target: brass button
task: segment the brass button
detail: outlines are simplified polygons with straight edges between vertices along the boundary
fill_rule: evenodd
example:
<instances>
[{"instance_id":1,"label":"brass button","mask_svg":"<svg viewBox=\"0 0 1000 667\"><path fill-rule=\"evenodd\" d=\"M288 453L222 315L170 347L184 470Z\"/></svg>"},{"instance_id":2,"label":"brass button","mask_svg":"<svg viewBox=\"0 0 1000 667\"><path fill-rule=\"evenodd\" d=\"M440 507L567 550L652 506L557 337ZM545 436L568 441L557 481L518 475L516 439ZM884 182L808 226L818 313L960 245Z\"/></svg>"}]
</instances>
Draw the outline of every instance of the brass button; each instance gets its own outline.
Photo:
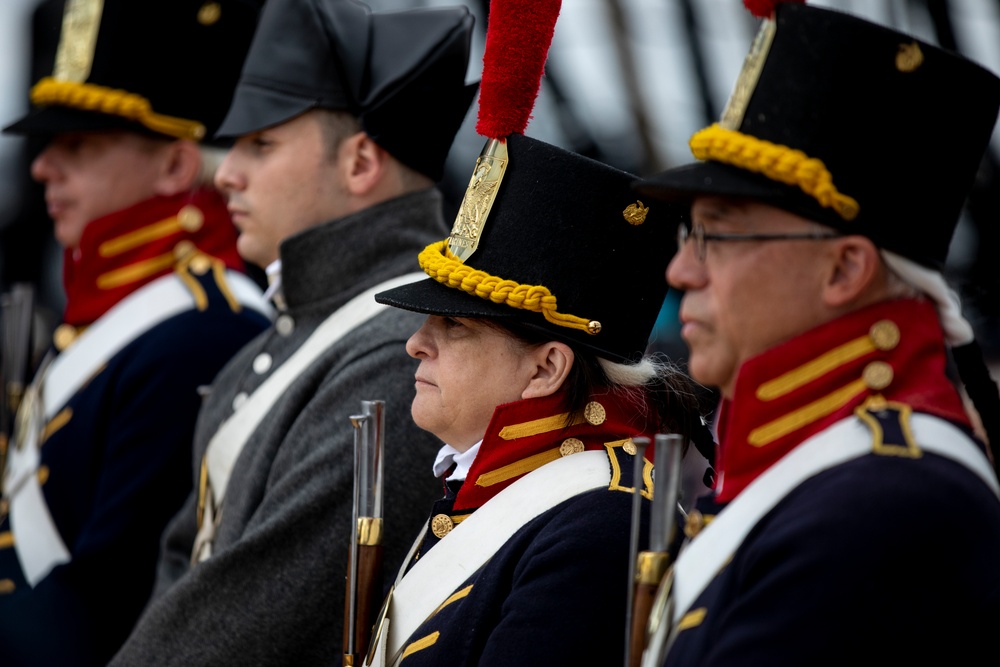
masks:
<instances>
[{"instance_id":1,"label":"brass button","mask_svg":"<svg viewBox=\"0 0 1000 667\"><path fill-rule=\"evenodd\" d=\"M924 62L924 56L918 44L914 41L909 44L901 44L898 48L895 60L896 67L900 72L907 73L912 72L919 68Z\"/></svg>"},{"instance_id":2,"label":"brass button","mask_svg":"<svg viewBox=\"0 0 1000 667\"><path fill-rule=\"evenodd\" d=\"M637 451L638 451L636 446L633 441L630 439L624 443L623 448L626 453L632 456L636 455Z\"/></svg>"},{"instance_id":3,"label":"brass button","mask_svg":"<svg viewBox=\"0 0 1000 667\"><path fill-rule=\"evenodd\" d=\"M880 350L892 350L897 346L900 340L900 331L897 325L893 322L889 320L880 320L871 326L869 333L870 340L875 347Z\"/></svg>"},{"instance_id":4,"label":"brass button","mask_svg":"<svg viewBox=\"0 0 1000 667\"><path fill-rule=\"evenodd\" d=\"M868 364L863 371L862 378L866 386L873 390L881 390L887 387L891 384L894 375L892 367L888 363L880 361L875 361Z\"/></svg>"},{"instance_id":5,"label":"brass button","mask_svg":"<svg viewBox=\"0 0 1000 667\"><path fill-rule=\"evenodd\" d=\"M176 217L179 225L184 230L192 233L198 231L203 225L204 221L204 217L201 211L196 206L188 205L181 208Z\"/></svg>"},{"instance_id":6,"label":"brass button","mask_svg":"<svg viewBox=\"0 0 1000 667\"><path fill-rule=\"evenodd\" d=\"M186 241L181 241L174 246L173 252L176 260L183 260L190 254L195 251L195 247L193 243L185 240Z\"/></svg>"},{"instance_id":7,"label":"brass button","mask_svg":"<svg viewBox=\"0 0 1000 667\"><path fill-rule=\"evenodd\" d=\"M450 517L445 514L436 514L431 521L431 530L434 535L440 539L447 535L454 527L454 523Z\"/></svg>"},{"instance_id":8,"label":"brass button","mask_svg":"<svg viewBox=\"0 0 1000 667\"><path fill-rule=\"evenodd\" d=\"M44 485L47 481L50 475L50 471L48 465L41 465L37 471L37 478L40 485Z\"/></svg>"},{"instance_id":9,"label":"brass button","mask_svg":"<svg viewBox=\"0 0 1000 667\"><path fill-rule=\"evenodd\" d=\"M566 438L561 444L559 450L561 456L565 457L576 453L583 452L585 448L584 443L580 440L576 438Z\"/></svg>"},{"instance_id":10,"label":"brass button","mask_svg":"<svg viewBox=\"0 0 1000 667\"><path fill-rule=\"evenodd\" d=\"M205 275L211 268L211 261L206 255L199 254L191 259L190 266L191 271L196 275Z\"/></svg>"},{"instance_id":11,"label":"brass button","mask_svg":"<svg viewBox=\"0 0 1000 667\"><path fill-rule=\"evenodd\" d=\"M587 332L592 335L597 335L602 329L602 324L598 321L589 321L587 328Z\"/></svg>"},{"instance_id":12,"label":"brass button","mask_svg":"<svg viewBox=\"0 0 1000 667\"><path fill-rule=\"evenodd\" d=\"M57 327L53 334L53 342L57 350L61 352L67 348L74 342L78 335L77 329L73 326L65 323Z\"/></svg>"},{"instance_id":13,"label":"brass button","mask_svg":"<svg viewBox=\"0 0 1000 667\"><path fill-rule=\"evenodd\" d=\"M637 200L636 202L627 206L623 213L624 219L630 224L634 226L643 224L648 214L648 208L643 205L641 201Z\"/></svg>"},{"instance_id":14,"label":"brass button","mask_svg":"<svg viewBox=\"0 0 1000 667\"><path fill-rule=\"evenodd\" d=\"M585 420L591 425L596 426L603 424L606 419L606 412L603 406L599 403L595 401L591 401L585 406L584 413Z\"/></svg>"},{"instance_id":15,"label":"brass button","mask_svg":"<svg viewBox=\"0 0 1000 667\"><path fill-rule=\"evenodd\" d=\"M686 521L684 529L684 534L689 538L694 538L701 530L705 524L704 516L699 510L691 510L687 515Z\"/></svg>"},{"instance_id":16,"label":"brass button","mask_svg":"<svg viewBox=\"0 0 1000 667\"><path fill-rule=\"evenodd\" d=\"M215 24L221 18L221 5L217 2L207 2L198 10L197 19L201 25L208 26Z\"/></svg>"},{"instance_id":17,"label":"brass button","mask_svg":"<svg viewBox=\"0 0 1000 667\"><path fill-rule=\"evenodd\" d=\"M15 583L10 579L2 579L0 582L0 595L4 595L8 594L13 593L16 588Z\"/></svg>"}]
</instances>

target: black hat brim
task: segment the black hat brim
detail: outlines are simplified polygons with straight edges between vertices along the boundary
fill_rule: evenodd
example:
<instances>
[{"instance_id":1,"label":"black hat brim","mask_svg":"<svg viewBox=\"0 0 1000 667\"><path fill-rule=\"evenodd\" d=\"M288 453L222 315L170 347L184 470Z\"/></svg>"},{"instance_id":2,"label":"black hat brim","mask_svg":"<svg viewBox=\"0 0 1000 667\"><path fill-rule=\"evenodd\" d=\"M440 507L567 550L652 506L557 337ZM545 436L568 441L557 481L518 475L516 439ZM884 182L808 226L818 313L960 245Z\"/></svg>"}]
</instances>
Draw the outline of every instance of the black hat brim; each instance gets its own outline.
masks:
<instances>
[{"instance_id":1,"label":"black hat brim","mask_svg":"<svg viewBox=\"0 0 1000 667\"><path fill-rule=\"evenodd\" d=\"M511 322L539 332L552 339L583 348L599 356L618 363L631 363L635 361L605 348L583 342L568 333L563 333L546 324L542 315L533 311L513 308L508 305L493 302L444 285L432 278L397 287L374 295L375 302L413 312L446 317L481 318Z\"/></svg>"},{"instance_id":2,"label":"black hat brim","mask_svg":"<svg viewBox=\"0 0 1000 667\"><path fill-rule=\"evenodd\" d=\"M432 278L428 278L375 294L376 302L394 307L419 313L449 317L484 318L496 318L515 319L519 312L507 305L493 302L444 285Z\"/></svg>"},{"instance_id":3,"label":"black hat brim","mask_svg":"<svg viewBox=\"0 0 1000 667\"><path fill-rule=\"evenodd\" d=\"M797 187L774 181L762 175L719 162L703 161L675 168L635 181L632 189L640 195L663 201L678 203L689 203L698 196L715 196L754 200L769 204L819 223L839 228L843 225L843 220L831 209L823 207Z\"/></svg>"},{"instance_id":4,"label":"black hat brim","mask_svg":"<svg viewBox=\"0 0 1000 667\"><path fill-rule=\"evenodd\" d=\"M320 105L321 100L276 91L242 82L237 88L229 111L215 136L218 139L239 137L278 125L294 118L311 109Z\"/></svg>"},{"instance_id":5,"label":"black hat brim","mask_svg":"<svg viewBox=\"0 0 1000 667\"><path fill-rule=\"evenodd\" d=\"M668 170L637 181L633 188L640 194L652 197L662 201L687 202L700 195L714 195L761 199L772 201L788 196L790 188L757 174L717 162L699 162Z\"/></svg>"},{"instance_id":6,"label":"black hat brim","mask_svg":"<svg viewBox=\"0 0 1000 667\"><path fill-rule=\"evenodd\" d=\"M3 128L3 133L36 136L52 136L59 133L72 132L87 132L111 130L128 130L156 134L139 123L117 116L57 106L50 106L35 109L19 120Z\"/></svg>"}]
</instances>

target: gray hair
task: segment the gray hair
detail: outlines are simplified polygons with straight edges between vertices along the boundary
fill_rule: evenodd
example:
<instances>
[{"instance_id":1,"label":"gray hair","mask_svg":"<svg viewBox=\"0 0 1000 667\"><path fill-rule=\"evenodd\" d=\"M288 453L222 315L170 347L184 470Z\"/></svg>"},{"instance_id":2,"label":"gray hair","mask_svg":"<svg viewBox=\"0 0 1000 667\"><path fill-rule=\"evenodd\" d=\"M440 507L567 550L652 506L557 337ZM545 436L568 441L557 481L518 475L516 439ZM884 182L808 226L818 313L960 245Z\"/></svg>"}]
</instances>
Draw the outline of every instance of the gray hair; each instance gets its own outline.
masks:
<instances>
[{"instance_id":1,"label":"gray hair","mask_svg":"<svg viewBox=\"0 0 1000 667\"><path fill-rule=\"evenodd\" d=\"M889 286L891 290L898 290L892 295L900 297L925 295L934 302L948 344L953 347L973 342L974 336L972 326L961 313L961 302L959 296L945 281L941 273L922 266L913 261L883 249L881 254L889 270L890 277Z\"/></svg>"}]
</instances>

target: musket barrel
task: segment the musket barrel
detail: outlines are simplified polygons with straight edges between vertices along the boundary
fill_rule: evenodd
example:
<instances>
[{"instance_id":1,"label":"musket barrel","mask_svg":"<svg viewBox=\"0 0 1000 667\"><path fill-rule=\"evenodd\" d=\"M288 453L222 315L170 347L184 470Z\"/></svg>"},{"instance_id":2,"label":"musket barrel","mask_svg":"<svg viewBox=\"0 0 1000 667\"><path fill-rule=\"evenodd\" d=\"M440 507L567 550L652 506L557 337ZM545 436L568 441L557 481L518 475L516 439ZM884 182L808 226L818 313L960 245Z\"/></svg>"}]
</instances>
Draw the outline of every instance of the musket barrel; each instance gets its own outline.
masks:
<instances>
[{"instance_id":1,"label":"musket barrel","mask_svg":"<svg viewBox=\"0 0 1000 667\"><path fill-rule=\"evenodd\" d=\"M346 582L343 663L346 667L361 663L367 651L381 598L382 566L382 482L383 470L382 458L384 435L384 401L362 401L362 414L350 416L351 423L355 430L354 488L351 531Z\"/></svg>"},{"instance_id":2,"label":"musket barrel","mask_svg":"<svg viewBox=\"0 0 1000 667\"><path fill-rule=\"evenodd\" d=\"M672 558L669 548L675 523L679 494L683 437L677 434L656 434L655 439L654 491L650 519L650 541L649 550L641 552L636 557L628 644L626 648L626 667L639 667L648 639L648 620L653 607L657 591L670 566Z\"/></svg>"}]
</instances>

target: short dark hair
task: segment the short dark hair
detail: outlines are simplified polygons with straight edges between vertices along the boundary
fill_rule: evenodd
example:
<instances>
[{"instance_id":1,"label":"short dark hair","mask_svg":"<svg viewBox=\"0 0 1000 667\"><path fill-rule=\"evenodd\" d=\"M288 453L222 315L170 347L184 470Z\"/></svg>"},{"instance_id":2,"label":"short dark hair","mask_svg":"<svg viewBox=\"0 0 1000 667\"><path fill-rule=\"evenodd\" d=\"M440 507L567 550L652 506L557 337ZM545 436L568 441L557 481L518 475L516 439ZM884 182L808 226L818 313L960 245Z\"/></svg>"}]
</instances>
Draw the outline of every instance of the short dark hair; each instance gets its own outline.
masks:
<instances>
[{"instance_id":1,"label":"short dark hair","mask_svg":"<svg viewBox=\"0 0 1000 667\"><path fill-rule=\"evenodd\" d=\"M349 112L319 108L314 110L319 120L323 136L326 155L327 159L331 161L335 160L340 147L344 140L362 131L361 125L358 119Z\"/></svg>"},{"instance_id":2,"label":"short dark hair","mask_svg":"<svg viewBox=\"0 0 1000 667\"><path fill-rule=\"evenodd\" d=\"M594 352L570 342L565 343L574 351L575 361L564 384L568 426L581 416L595 393L616 392L635 395L637 409L651 402L655 408L660 433L680 433L691 442L710 460L714 442L702 416L711 412L704 403L710 394L678 366L661 355L649 355L639 363L648 365L641 384L615 382L609 375L608 370L625 365L603 359ZM519 322L485 318L478 321L508 334L512 345L522 348L535 347L553 339L551 333Z\"/></svg>"}]
</instances>

